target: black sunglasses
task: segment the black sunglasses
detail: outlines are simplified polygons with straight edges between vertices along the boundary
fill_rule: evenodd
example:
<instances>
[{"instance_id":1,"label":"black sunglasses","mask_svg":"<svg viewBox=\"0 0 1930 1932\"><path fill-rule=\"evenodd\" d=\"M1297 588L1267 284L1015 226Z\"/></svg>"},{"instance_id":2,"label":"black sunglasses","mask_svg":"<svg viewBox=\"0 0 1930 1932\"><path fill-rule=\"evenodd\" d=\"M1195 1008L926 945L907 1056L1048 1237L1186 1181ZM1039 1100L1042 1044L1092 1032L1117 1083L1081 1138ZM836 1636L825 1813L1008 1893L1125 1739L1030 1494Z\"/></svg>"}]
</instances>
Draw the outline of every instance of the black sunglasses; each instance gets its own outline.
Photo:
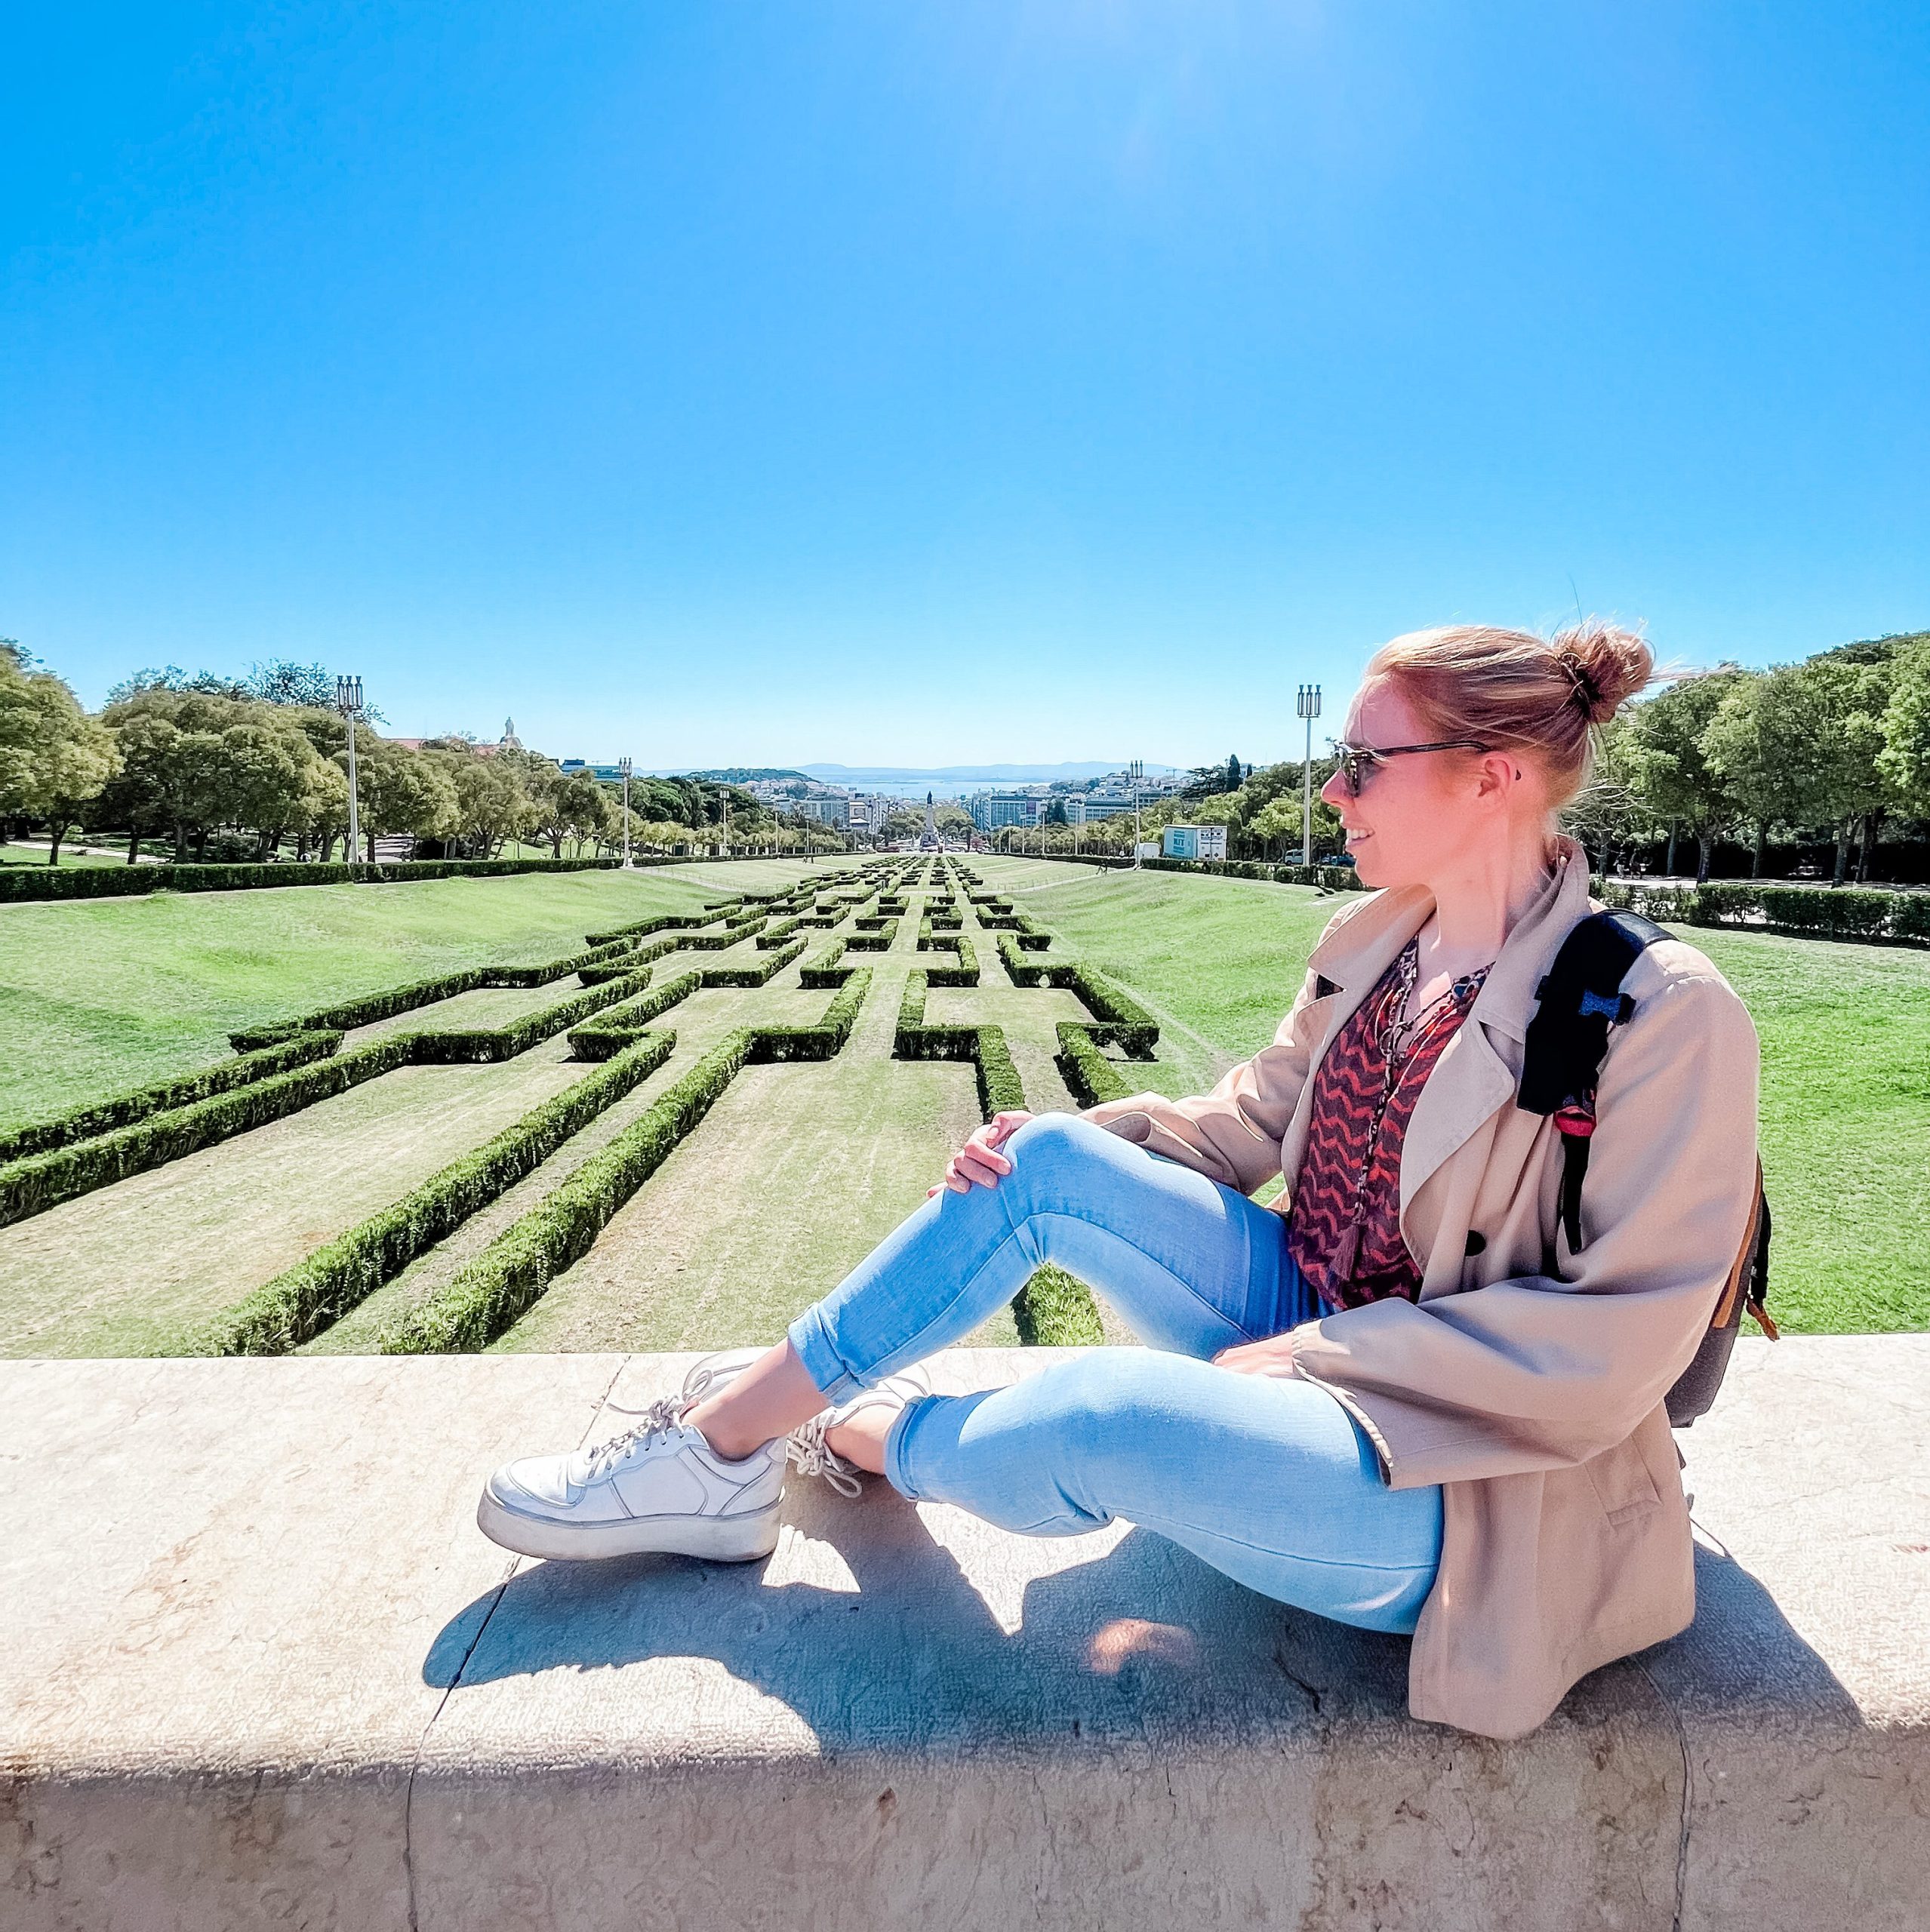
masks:
<instances>
[{"instance_id":1,"label":"black sunglasses","mask_svg":"<svg viewBox=\"0 0 1930 1932\"><path fill-rule=\"evenodd\" d=\"M1458 740L1390 747L1357 746L1336 740L1334 747L1339 771L1351 796L1360 795L1367 774L1376 764L1393 757L1452 749L1467 749L1485 752L1491 748L1475 740Z\"/></svg>"}]
</instances>

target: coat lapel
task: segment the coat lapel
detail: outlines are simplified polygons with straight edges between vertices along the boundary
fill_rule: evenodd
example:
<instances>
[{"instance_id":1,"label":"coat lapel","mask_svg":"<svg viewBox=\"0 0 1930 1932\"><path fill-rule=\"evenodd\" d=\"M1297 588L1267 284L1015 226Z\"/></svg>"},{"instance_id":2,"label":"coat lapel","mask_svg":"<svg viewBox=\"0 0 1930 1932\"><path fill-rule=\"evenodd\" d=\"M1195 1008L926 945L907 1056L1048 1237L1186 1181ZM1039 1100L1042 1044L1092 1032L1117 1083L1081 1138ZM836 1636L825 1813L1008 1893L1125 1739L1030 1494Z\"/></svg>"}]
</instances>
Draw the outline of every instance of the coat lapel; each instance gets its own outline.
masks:
<instances>
[{"instance_id":1,"label":"coat lapel","mask_svg":"<svg viewBox=\"0 0 1930 1932\"><path fill-rule=\"evenodd\" d=\"M1510 932L1464 1024L1452 1037L1418 1096L1403 1144L1399 1187L1401 1224L1411 1252L1424 1258L1426 1244L1417 1241L1408 1221L1411 1205L1424 1186L1494 1112L1513 1100L1518 1087L1522 1046L1543 978L1563 937L1588 911L1587 863L1579 847L1564 839L1556 875L1541 897Z\"/></svg>"}]
</instances>

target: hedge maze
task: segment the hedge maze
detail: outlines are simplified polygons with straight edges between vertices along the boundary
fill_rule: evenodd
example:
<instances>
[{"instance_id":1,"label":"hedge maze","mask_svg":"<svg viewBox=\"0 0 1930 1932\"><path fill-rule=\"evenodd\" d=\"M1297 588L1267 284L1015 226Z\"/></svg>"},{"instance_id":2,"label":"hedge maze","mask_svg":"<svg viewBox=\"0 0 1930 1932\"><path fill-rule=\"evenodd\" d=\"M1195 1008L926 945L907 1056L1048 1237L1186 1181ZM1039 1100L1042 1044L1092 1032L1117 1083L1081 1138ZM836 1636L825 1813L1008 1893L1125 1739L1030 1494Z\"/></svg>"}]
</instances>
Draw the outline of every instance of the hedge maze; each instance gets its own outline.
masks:
<instances>
[{"instance_id":1,"label":"hedge maze","mask_svg":"<svg viewBox=\"0 0 1930 1932\"><path fill-rule=\"evenodd\" d=\"M956 1063L971 1067L978 1113L1085 1105L1131 1091L1119 1061L1152 1058L1159 1027L1131 997L1081 961L1054 952L1052 934L954 857L916 855L817 872L780 890L719 896L694 913L662 914L598 934L546 963L474 968L233 1032L234 1057L198 1074L121 1095L0 1138L0 1352L97 1352L101 1303L140 1295L138 1266L122 1282L76 1278L72 1299L97 1324L65 1331L57 1311L29 1332L4 1324L8 1244L76 1230L132 1185L163 1240L171 1205L217 1185L206 1161L243 1159L252 1136L312 1110L323 1148L336 1149L329 1107L354 1090L420 1077L410 1069L530 1066L539 1103L349 1225L316 1228L296 1262L111 1352L280 1355L353 1334L357 1348L426 1353L528 1345L516 1331L585 1258L676 1152L706 1160L705 1121L747 1067L798 1066L777 1078L854 1082L863 1129L882 1146L903 1128L894 1063ZM1098 1340L1097 1309L1082 1284L1048 1269L1029 1283L1012 1313L1021 1338L1040 1343ZM753 1171L724 1177L741 1194L741 1217L811 1215L811 1188L774 1201ZM863 1165L846 1108L820 1151L823 1162ZM834 1284L835 1276L783 1284L796 1309ZM586 1346L623 1346L590 1317ZM352 1123L344 1120L341 1158L356 1157ZM745 1337L711 1331L707 1346Z\"/></svg>"}]
</instances>

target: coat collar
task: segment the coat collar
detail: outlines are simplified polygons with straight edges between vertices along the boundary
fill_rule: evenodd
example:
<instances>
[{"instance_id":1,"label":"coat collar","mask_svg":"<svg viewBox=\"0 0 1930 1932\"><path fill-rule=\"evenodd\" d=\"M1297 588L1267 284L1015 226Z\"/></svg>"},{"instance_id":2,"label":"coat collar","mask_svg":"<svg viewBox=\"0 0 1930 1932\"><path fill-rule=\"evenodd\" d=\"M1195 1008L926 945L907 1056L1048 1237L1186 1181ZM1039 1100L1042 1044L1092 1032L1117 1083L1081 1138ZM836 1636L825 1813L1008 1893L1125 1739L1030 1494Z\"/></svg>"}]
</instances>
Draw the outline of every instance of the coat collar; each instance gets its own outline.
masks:
<instances>
[{"instance_id":1,"label":"coat collar","mask_svg":"<svg viewBox=\"0 0 1930 1932\"><path fill-rule=\"evenodd\" d=\"M1488 1028L1522 1040L1538 999L1537 990L1562 938L1589 912L1589 871L1585 853L1577 841L1563 836L1557 840L1555 872L1541 894L1510 931L1470 1014ZM1426 922L1434 908L1431 894L1416 886L1377 892L1325 934L1309 958L1311 968L1351 998L1341 1003L1350 1011Z\"/></svg>"},{"instance_id":2,"label":"coat collar","mask_svg":"<svg viewBox=\"0 0 1930 1932\"><path fill-rule=\"evenodd\" d=\"M1417 1099L1403 1145L1399 1189L1402 1226L1414 1253L1426 1259L1428 1244L1409 1224L1409 1210L1421 1189L1485 1122L1514 1097L1519 1075L1519 1051L1538 999L1538 989L1565 936L1590 910L1587 855L1575 841L1558 840L1555 872L1543 891L1510 932L1465 1022L1450 1041ZM1344 1015L1353 1011L1433 910L1432 897L1420 888L1377 894L1327 935L1311 955L1310 965L1341 990L1328 1042ZM1499 1051L1492 1036L1501 1036L1514 1044Z\"/></svg>"}]
</instances>

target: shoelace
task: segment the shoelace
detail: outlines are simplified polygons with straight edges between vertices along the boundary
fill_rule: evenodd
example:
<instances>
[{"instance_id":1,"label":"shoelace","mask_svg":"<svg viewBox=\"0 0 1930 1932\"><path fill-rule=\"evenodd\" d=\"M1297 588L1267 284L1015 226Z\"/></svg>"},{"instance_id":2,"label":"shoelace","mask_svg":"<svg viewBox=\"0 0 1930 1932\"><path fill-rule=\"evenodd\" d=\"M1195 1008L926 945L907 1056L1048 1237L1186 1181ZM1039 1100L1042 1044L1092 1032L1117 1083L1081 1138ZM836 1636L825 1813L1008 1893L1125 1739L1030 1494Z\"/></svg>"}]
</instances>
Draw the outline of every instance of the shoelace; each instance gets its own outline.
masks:
<instances>
[{"instance_id":1,"label":"shoelace","mask_svg":"<svg viewBox=\"0 0 1930 1932\"><path fill-rule=\"evenodd\" d=\"M616 1413L637 1415L640 1419L633 1427L608 1439L590 1451L586 1474L591 1478L600 1476L628 1457L635 1447L646 1447L657 1435L673 1434L682 1428L681 1415L689 1398L681 1395L662 1397L639 1411L616 1407Z\"/></svg>"},{"instance_id":2,"label":"shoelace","mask_svg":"<svg viewBox=\"0 0 1930 1932\"><path fill-rule=\"evenodd\" d=\"M592 1450L586 1469L590 1478L605 1474L638 1447L647 1447L657 1435L669 1435L682 1429L683 1412L698 1402L718 1378L718 1371L706 1368L693 1373L680 1394L659 1398L639 1411L613 1404L608 1405L614 1414L635 1415L639 1420L630 1428Z\"/></svg>"},{"instance_id":3,"label":"shoelace","mask_svg":"<svg viewBox=\"0 0 1930 1932\"><path fill-rule=\"evenodd\" d=\"M786 1441L786 1460L804 1476L820 1475L847 1498L855 1499L862 1493L860 1466L830 1448L824 1436L831 1423L831 1412L827 1411L815 1416L791 1432Z\"/></svg>"}]
</instances>

